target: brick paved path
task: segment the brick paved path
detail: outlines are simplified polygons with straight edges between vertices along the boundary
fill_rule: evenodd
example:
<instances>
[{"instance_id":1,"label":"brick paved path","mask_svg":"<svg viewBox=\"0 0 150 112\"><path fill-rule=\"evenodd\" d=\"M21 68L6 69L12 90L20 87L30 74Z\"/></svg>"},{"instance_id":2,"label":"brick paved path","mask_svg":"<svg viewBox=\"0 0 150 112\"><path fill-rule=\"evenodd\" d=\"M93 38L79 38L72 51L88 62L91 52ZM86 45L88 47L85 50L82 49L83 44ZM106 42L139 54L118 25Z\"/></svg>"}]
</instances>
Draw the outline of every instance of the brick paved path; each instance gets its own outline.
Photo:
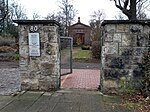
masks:
<instances>
[{"instance_id":1,"label":"brick paved path","mask_svg":"<svg viewBox=\"0 0 150 112\"><path fill-rule=\"evenodd\" d=\"M67 88L82 89L97 89L99 87L100 81L100 70L84 69L73 69L73 73L68 75L64 76L61 77L61 88Z\"/></svg>"}]
</instances>

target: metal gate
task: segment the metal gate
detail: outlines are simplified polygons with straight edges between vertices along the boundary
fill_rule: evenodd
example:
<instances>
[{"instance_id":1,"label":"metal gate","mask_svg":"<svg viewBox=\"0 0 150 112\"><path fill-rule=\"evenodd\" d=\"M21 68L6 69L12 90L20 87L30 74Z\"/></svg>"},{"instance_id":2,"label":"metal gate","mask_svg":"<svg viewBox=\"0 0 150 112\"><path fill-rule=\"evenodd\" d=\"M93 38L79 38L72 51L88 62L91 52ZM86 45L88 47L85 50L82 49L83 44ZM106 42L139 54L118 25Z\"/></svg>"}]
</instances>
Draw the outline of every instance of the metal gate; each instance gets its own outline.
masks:
<instances>
[{"instance_id":1,"label":"metal gate","mask_svg":"<svg viewBox=\"0 0 150 112\"><path fill-rule=\"evenodd\" d=\"M60 55L61 59L61 76L64 75L72 73L72 55L73 45L73 41L72 37L60 37L60 51L61 57Z\"/></svg>"}]
</instances>

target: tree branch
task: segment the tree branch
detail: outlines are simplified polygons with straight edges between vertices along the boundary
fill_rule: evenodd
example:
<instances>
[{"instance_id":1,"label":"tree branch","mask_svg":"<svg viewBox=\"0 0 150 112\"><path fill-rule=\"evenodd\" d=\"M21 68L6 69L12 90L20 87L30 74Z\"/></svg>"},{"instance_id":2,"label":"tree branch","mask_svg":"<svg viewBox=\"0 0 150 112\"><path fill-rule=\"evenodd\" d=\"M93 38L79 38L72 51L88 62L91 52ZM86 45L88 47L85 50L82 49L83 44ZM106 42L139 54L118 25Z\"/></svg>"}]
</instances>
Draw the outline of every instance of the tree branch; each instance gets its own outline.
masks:
<instances>
[{"instance_id":1,"label":"tree branch","mask_svg":"<svg viewBox=\"0 0 150 112\"><path fill-rule=\"evenodd\" d=\"M130 15L130 11L127 9L127 7L129 4L129 0L125 0L124 5L124 7L122 7L121 2L121 0L118 0L118 4L117 5L117 0L114 0L116 7L120 9L125 15Z\"/></svg>"},{"instance_id":2,"label":"tree branch","mask_svg":"<svg viewBox=\"0 0 150 112\"><path fill-rule=\"evenodd\" d=\"M129 0L125 0L124 5L124 9L127 9L128 3L129 5Z\"/></svg>"},{"instance_id":3,"label":"tree branch","mask_svg":"<svg viewBox=\"0 0 150 112\"><path fill-rule=\"evenodd\" d=\"M119 1L119 5L117 4L117 0L114 0L115 4L115 6L121 10L124 8L121 6L120 0Z\"/></svg>"},{"instance_id":4,"label":"tree branch","mask_svg":"<svg viewBox=\"0 0 150 112\"><path fill-rule=\"evenodd\" d=\"M7 14L5 14L0 20L0 22L4 20L6 18Z\"/></svg>"},{"instance_id":5,"label":"tree branch","mask_svg":"<svg viewBox=\"0 0 150 112\"><path fill-rule=\"evenodd\" d=\"M120 8L121 6L122 8L121 1L122 0L118 0Z\"/></svg>"},{"instance_id":6,"label":"tree branch","mask_svg":"<svg viewBox=\"0 0 150 112\"><path fill-rule=\"evenodd\" d=\"M142 3L144 3L148 1L146 0L137 0L136 3L137 4L141 2Z\"/></svg>"}]
</instances>

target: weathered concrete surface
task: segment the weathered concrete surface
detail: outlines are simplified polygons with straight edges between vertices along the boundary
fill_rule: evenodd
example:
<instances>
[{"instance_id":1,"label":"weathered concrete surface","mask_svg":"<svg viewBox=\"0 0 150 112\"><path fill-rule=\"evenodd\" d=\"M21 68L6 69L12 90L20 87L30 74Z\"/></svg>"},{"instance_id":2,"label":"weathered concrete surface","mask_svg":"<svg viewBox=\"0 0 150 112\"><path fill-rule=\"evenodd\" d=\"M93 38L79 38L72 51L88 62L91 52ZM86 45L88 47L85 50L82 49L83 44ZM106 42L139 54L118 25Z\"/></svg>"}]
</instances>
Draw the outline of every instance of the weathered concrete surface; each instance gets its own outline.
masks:
<instances>
[{"instance_id":1,"label":"weathered concrete surface","mask_svg":"<svg viewBox=\"0 0 150 112\"><path fill-rule=\"evenodd\" d=\"M129 112L131 111L127 109L119 106L119 104L121 100L116 97L104 96L101 95L99 91L94 91L76 90L61 90L53 93L43 92L28 92L30 91L23 93L23 92L18 95L14 97L6 96L0 96L0 112ZM115 106L112 105L115 104ZM118 107L117 105L118 103Z\"/></svg>"}]
</instances>

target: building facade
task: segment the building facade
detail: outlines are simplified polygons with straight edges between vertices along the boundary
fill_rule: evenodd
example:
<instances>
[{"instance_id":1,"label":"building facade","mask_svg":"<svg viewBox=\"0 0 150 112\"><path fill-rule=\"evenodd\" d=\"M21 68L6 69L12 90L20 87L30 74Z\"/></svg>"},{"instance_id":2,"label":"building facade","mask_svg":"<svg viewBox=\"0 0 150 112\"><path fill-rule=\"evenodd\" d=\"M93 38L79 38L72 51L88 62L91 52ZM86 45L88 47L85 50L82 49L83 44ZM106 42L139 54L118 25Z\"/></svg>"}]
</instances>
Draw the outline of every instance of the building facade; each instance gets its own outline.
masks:
<instances>
[{"instance_id":1,"label":"building facade","mask_svg":"<svg viewBox=\"0 0 150 112\"><path fill-rule=\"evenodd\" d=\"M90 39L91 30L90 26L84 24L80 22L80 17L78 17L78 22L70 26L68 32L69 30L69 36L72 37L73 37L73 44L76 45L90 45L91 43L91 37Z\"/></svg>"}]
</instances>

